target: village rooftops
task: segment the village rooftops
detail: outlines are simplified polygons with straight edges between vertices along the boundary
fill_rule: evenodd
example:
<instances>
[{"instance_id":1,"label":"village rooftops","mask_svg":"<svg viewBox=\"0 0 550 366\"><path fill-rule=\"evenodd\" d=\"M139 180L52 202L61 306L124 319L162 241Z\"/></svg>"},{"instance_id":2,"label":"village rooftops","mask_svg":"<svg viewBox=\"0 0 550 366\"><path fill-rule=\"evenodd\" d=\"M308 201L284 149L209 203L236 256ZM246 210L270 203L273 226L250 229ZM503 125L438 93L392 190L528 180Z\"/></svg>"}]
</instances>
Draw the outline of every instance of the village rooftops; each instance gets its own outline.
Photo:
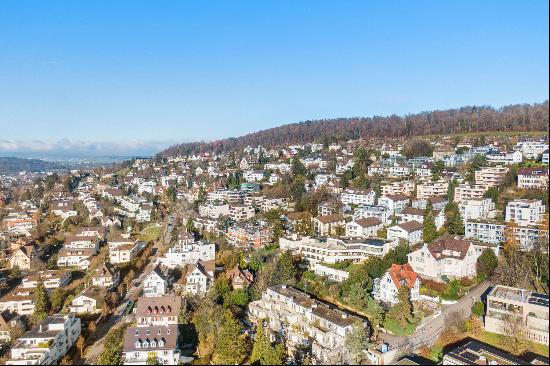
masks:
<instances>
[{"instance_id":1,"label":"village rooftops","mask_svg":"<svg viewBox=\"0 0 550 366\"><path fill-rule=\"evenodd\" d=\"M397 226L410 233L411 232L413 232L424 229L423 228L423 224L415 220L412 220L410 221L398 224Z\"/></svg>"},{"instance_id":2,"label":"village rooftops","mask_svg":"<svg viewBox=\"0 0 550 366\"><path fill-rule=\"evenodd\" d=\"M157 314L165 316L179 316L180 311L181 307L181 297L177 296L169 295L159 297L140 297L138 300L136 310L136 318L142 317L153 316Z\"/></svg>"}]
</instances>

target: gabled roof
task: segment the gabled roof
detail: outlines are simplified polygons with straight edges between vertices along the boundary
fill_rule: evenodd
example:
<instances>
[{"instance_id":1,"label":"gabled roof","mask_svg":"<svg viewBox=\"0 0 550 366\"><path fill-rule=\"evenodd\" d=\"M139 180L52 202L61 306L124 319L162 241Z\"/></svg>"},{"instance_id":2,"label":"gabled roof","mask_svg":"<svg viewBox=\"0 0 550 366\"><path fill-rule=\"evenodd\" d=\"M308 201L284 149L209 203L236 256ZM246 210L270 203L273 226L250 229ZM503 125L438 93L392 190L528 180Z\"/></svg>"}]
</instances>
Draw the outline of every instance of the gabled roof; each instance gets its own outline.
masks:
<instances>
[{"instance_id":1,"label":"gabled roof","mask_svg":"<svg viewBox=\"0 0 550 366\"><path fill-rule=\"evenodd\" d=\"M180 312L182 302L181 301L181 297L173 295L166 295L159 297L142 297L138 298L136 309L136 317L147 317L153 315L157 310L157 314L161 314L164 316L178 316Z\"/></svg>"},{"instance_id":2,"label":"gabled roof","mask_svg":"<svg viewBox=\"0 0 550 366\"><path fill-rule=\"evenodd\" d=\"M427 245L427 247L433 257L437 260L447 258L464 259L470 247L470 241L464 238L457 236L446 235L439 238L433 242ZM456 255L448 254L451 252L459 253Z\"/></svg>"},{"instance_id":3,"label":"gabled roof","mask_svg":"<svg viewBox=\"0 0 550 366\"><path fill-rule=\"evenodd\" d=\"M373 217L367 217L361 219L355 220L355 223L364 228L376 226L382 224L382 221L377 218Z\"/></svg>"},{"instance_id":4,"label":"gabled roof","mask_svg":"<svg viewBox=\"0 0 550 366\"><path fill-rule=\"evenodd\" d=\"M397 226L401 228L409 233L421 230L423 229L423 224L415 220L412 220L410 221L398 224Z\"/></svg>"},{"instance_id":5,"label":"gabled roof","mask_svg":"<svg viewBox=\"0 0 550 366\"><path fill-rule=\"evenodd\" d=\"M344 219L346 218L342 215L338 214L331 214L333 215L318 216L317 218L321 223L325 224L338 222L346 220Z\"/></svg>"}]
</instances>

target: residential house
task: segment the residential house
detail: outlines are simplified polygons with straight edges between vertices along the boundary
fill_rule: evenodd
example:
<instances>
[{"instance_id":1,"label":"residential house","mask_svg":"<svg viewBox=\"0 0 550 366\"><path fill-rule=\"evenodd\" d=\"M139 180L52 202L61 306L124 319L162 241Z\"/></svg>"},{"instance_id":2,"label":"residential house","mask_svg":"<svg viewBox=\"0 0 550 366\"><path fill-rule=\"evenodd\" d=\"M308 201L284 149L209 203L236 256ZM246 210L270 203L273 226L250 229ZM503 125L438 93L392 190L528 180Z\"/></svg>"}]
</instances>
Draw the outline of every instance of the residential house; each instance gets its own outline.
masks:
<instances>
[{"instance_id":1,"label":"residential house","mask_svg":"<svg viewBox=\"0 0 550 366\"><path fill-rule=\"evenodd\" d=\"M325 236L336 235L337 228L341 228L343 233L345 229L345 224L346 224L344 216L340 214L335 214L331 215L325 216L320 216L312 218L315 230L319 236Z\"/></svg>"},{"instance_id":2,"label":"residential house","mask_svg":"<svg viewBox=\"0 0 550 366\"><path fill-rule=\"evenodd\" d=\"M419 277L409 264L400 265L398 264L392 264L392 266L386 271L382 277L374 280L373 291L373 295L374 299L387 303L394 304L399 302L398 293L402 286L406 286L409 290L409 297L411 301L416 301L420 299L420 286L421 282Z\"/></svg>"},{"instance_id":3,"label":"residential house","mask_svg":"<svg viewBox=\"0 0 550 366\"><path fill-rule=\"evenodd\" d=\"M372 237L376 237L377 232L384 227L383 223L379 219L372 217L352 221L346 224L345 229L345 235L348 237L365 237L363 238Z\"/></svg>"},{"instance_id":4,"label":"residential house","mask_svg":"<svg viewBox=\"0 0 550 366\"><path fill-rule=\"evenodd\" d=\"M93 286L89 286L80 294L75 297L72 301L69 307L69 312L77 314L89 314L100 313L102 310L102 306L105 300L105 291L98 287Z\"/></svg>"},{"instance_id":5,"label":"residential house","mask_svg":"<svg viewBox=\"0 0 550 366\"><path fill-rule=\"evenodd\" d=\"M387 239L394 240L398 241L402 239L409 243L409 245L413 245L417 243L421 242L422 238L423 230L423 224L415 220L405 222L392 226L387 229Z\"/></svg>"},{"instance_id":6,"label":"residential house","mask_svg":"<svg viewBox=\"0 0 550 366\"><path fill-rule=\"evenodd\" d=\"M188 273L184 274L185 278L185 292L191 294L203 294L207 292L211 287L213 285L215 273L215 261L207 261L206 262L200 261L187 267L187 272Z\"/></svg>"},{"instance_id":7,"label":"residential house","mask_svg":"<svg viewBox=\"0 0 550 366\"><path fill-rule=\"evenodd\" d=\"M143 281L143 296L148 297L154 297L166 295L168 291L169 282L167 278L158 264L145 278Z\"/></svg>"},{"instance_id":8,"label":"residential house","mask_svg":"<svg viewBox=\"0 0 550 366\"><path fill-rule=\"evenodd\" d=\"M409 197L404 195L391 195L381 196L378 200L378 204L387 207L393 214L400 213L409 203Z\"/></svg>"},{"instance_id":9,"label":"residential house","mask_svg":"<svg viewBox=\"0 0 550 366\"><path fill-rule=\"evenodd\" d=\"M254 281L254 277L252 273L247 269L242 269L237 266L234 268L226 272L225 275L229 280L233 289L236 290L241 289L245 289L252 285Z\"/></svg>"},{"instance_id":10,"label":"residential house","mask_svg":"<svg viewBox=\"0 0 550 366\"><path fill-rule=\"evenodd\" d=\"M97 268L92 278L92 284L95 286L110 289L114 289L118 284L120 280L120 271L116 268L109 262L105 262Z\"/></svg>"},{"instance_id":11,"label":"residential house","mask_svg":"<svg viewBox=\"0 0 550 366\"><path fill-rule=\"evenodd\" d=\"M462 220L466 221L475 220L481 220L489 218L491 213L495 208L495 204L493 203L491 198L474 198L470 199L465 199L459 202L459 209Z\"/></svg>"},{"instance_id":12,"label":"residential house","mask_svg":"<svg viewBox=\"0 0 550 366\"><path fill-rule=\"evenodd\" d=\"M549 180L548 169L536 168L523 168L518 171L518 188L527 189L533 189L531 188L540 189L547 189Z\"/></svg>"},{"instance_id":13,"label":"residential house","mask_svg":"<svg viewBox=\"0 0 550 366\"><path fill-rule=\"evenodd\" d=\"M541 200L516 199L508 202L506 209L505 221L509 222L512 221L516 224L521 226L534 225L540 223L546 210L546 207Z\"/></svg>"},{"instance_id":14,"label":"residential house","mask_svg":"<svg viewBox=\"0 0 550 366\"><path fill-rule=\"evenodd\" d=\"M360 204L369 205L373 205L375 202L375 192L370 189L348 189L350 188L344 190L341 194L340 199L343 204L349 204L362 205Z\"/></svg>"},{"instance_id":15,"label":"residential house","mask_svg":"<svg viewBox=\"0 0 550 366\"><path fill-rule=\"evenodd\" d=\"M178 341L179 336L177 324L155 326L131 327L127 328L124 338L124 342L122 352L122 360L124 365L142 365L147 363L151 356L156 357L156 363L163 365L175 365L179 364L183 361L180 353Z\"/></svg>"},{"instance_id":16,"label":"residential house","mask_svg":"<svg viewBox=\"0 0 550 366\"><path fill-rule=\"evenodd\" d=\"M162 326L176 325L180 322L178 320L180 313L182 304L182 300L181 296L169 295L158 297L139 297L137 302L135 316L137 327Z\"/></svg>"}]
</instances>

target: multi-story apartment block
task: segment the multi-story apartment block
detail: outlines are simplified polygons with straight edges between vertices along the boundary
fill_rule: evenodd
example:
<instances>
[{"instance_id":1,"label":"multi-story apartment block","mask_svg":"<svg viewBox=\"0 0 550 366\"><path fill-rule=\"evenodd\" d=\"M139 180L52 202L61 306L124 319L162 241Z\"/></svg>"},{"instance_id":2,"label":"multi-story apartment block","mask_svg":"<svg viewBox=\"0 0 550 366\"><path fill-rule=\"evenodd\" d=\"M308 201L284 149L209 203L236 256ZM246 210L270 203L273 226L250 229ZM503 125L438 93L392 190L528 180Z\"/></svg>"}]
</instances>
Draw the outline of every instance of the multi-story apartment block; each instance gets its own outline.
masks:
<instances>
[{"instance_id":1,"label":"multi-story apartment block","mask_svg":"<svg viewBox=\"0 0 550 366\"><path fill-rule=\"evenodd\" d=\"M42 280L45 288L49 290L54 290L52 289L63 287L69 284L72 278L71 271L61 270L46 270L44 271L40 271L31 275L29 275L23 278L21 286L23 288L35 288L39 280Z\"/></svg>"},{"instance_id":2,"label":"multi-story apartment block","mask_svg":"<svg viewBox=\"0 0 550 366\"><path fill-rule=\"evenodd\" d=\"M246 221L250 219L255 216L255 211L254 207L242 204L231 204L229 210L229 215L231 219L232 219L236 222L241 222Z\"/></svg>"},{"instance_id":3,"label":"multi-story apartment block","mask_svg":"<svg viewBox=\"0 0 550 366\"><path fill-rule=\"evenodd\" d=\"M402 212L397 215L401 220L403 222L415 221L423 223L426 215L426 211L421 209L410 207L406 207ZM434 221L437 229L442 228L445 222L445 218L443 210L433 210L432 213L434 217Z\"/></svg>"},{"instance_id":4,"label":"multi-story apartment block","mask_svg":"<svg viewBox=\"0 0 550 366\"><path fill-rule=\"evenodd\" d=\"M363 238L371 237L375 237L378 230L383 229L383 223L379 219L372 217L368 218L360 219L349 222L345 225L345 235L348 237L365 237Z\"/></svg>"},{"instance_id":5,"label":"multi-story apartment block","mask_svg":"<svg viewBox=\"0 0 550 366\"><path fill-rule=\"evenodd\" d=\"M506 334L506 325L507 321L516 321L521 322L526 332L527 338L532 341L548 345L549 341L549 296L523 289L497 285L491 291L487 297L487 308L485 318L485 329L490 332L501 334Z\"/></svg>"},{"instance_id":6,"label":"multi-story apartment block","mask_svg":"<svg viewBox=\"0 0 550 366\"><path fill-rule=\"evenodd\" d=\"M477 185L481 185L489 187L494 187L500 185L500 184L508 172L510 168L500 165L493 167L484 167L479 169L475 171L475 182Z\"/></svg>"},{"instance_id":7,"label":"multi-story apartment block","mask_svg":"<svg viewBox=\"0 0 550 366\"><path fill-rule=\"evenodd\" d=\"M481 221L465 221L465 236L487 243L496 244L501 244L505 242L507 233L505 224L489 220L485 220ZM514 236L514 240L518 243L521 250L531 250L535 242L544 238L548 241L548 230L535 226L515 226L508 229L508 232L512 232Z\"/></svg>"},{"instance_id":8,"label":"multi-story apartment block","mask_svg":"<svg viewBox=\"0 0 550 366\"><path fill-rule=\"evenodd\" d=\"M160 326L177 325L181 307L182 305L182 299L180 296L170 295L159 297L142 297L138 298L135 316L137 327Z\"/></svg>"},{"instance_id":9,"label":"multi-story apartment block","mask_svg":"<svg viewBox=\"0 0 550 366\"><path fill-rule=\"evenodd\" d=\"M69 350L76 342L81 332L81 324L80 319L70 315L57 315L49 316L18 339L11 350L11 358L5 363L9 365L49 365L56 364Z\"/></svg>"},{"instance_id":10,"label":"multi-story apartment block","mask_svg":"<svg viewBox=\"0 0 550 366\"><path fill-rule=\"evenodd\" d=\"M460 215L464 221L471 220L481 220L489 218L491 211L494 211L495 206L491 198L479 198L475 199L465 199L459 202L459 207Z\"/></svg>"},{"instance_id":11,"label":"multi-story apartment block","mask_svg":"<svg viewBox=\"0 0 550 366\"><path fill-rule=\"evenodd\" d=\"M388 227L387 232L387 238L390 240L394 240L398 241L402 239L409 243L409 245L413 245L421 241L422 239L423 224L417 221L413 220Z\"/></svg>"},{"instance_id":12,"label":"multi-story apartment block","mask_svg":"<svg viewBox=\"0 0 550 366\"><path fill-rule=\"evenodd\" d=\"M179 336L178 329L178 325L172 324L170 325L128 327L125 334L122 355L124 365L145 365L152 356L156 358L157 363L163 365L178 365L182 360L180 353L178 340Z\"/></svg>"},{"instance_id":13,"label":"multi-story apartment block","mask_svg":"<svg viewBox=\"0 0 550 366\"><path fill-rule=\"evenodd\" d=\"M486 155L488 163L497 164L502 164L506 165L517 164L521 163L523 160L523 154L519 151L512 151L510 152L496 153L488 154Z\"/></svg>"},{"instance_id":14,"label":"multi-story apartment block","mask_svg":"<svg viewBox=\"0 0 550 366\"><path fill-rule=\"evenodd\" d=\"M379 219L382 223L386 224L389 222L389 218L393 213L388 207L380 205L359 205L354 211L353 215L353 219L356 220L370 217Z\"/></svg>"},{"instance_id":15,"label":"multi-story apartment block","mask_svg":"<svg viewBox=\"0 0 550 366\"><path fill-rule=\"evenodd\" d=\"M465 199L478 198L483 198L484 194L487 190L487 186L477 185L461 184L455 188L454 197L454 202L459 202Z\"/></svg>"},{"instance_id":16,"label":"multi-story apartment block","mask_svg":"<svg viewBox=\"0 0 550 366\"><path fill-rule=\"evenodd\" d=\"M518 175L518 187L524 189L532 189L530 188L544 189L548 188L549 177L548 176L548 169L538 168L524 168L519 170Z\"/></svg>"},{"instance_id":17,"label":"multi-story apartment block","mask_svg":"<svg viewBox=\"0 0 550 366\"><path fill-rule=\"evenodd\" d=\"M512 221L518 225L523 226L539 224L546 210L545 206L541 200L535 200L519 199L508 202L506 209L505 221Z\"/></svg>"},{"instance_id":18,"label":"multi-story apartment block","mask_svg":"<svg viewBox=\"0 0 550 366\"><path fill-rule=\"evenodd\" d=\"M341 359L346 336L353 328L355 324L362 324L367 327L368 322L362 318L316 300L295 288L283 285L268 288L262 295L261 299L250 303L248 311L249 317L260 326L262 321L272 340L282 340L286 343L289 356L293 358L297 350L304 346L311 346L312 354L315 362L321 364L338 363Z\"/></svg>"},{"instance_id":19,"label":"multi-story apartment block","mask_svg":"<svg viewBox=\"0 0 550 366\"><path fill-rule=\"evenodd\" d=\"M388 208L392 214L400 213L409 203L409 196L403 195L387 195L379 198L378 204L384 206Z\"/></svg>"},{"instance_id":20,"label":"multi-story apartment block","mask_svg":"<svg viewBox=\"0 0 550 366\"><path fill-rule=\"evenodd\" d=\"M223 215L227 216L230 212L229 204L222 204L214 202L207 202L200 205L198 209L199 215L203 217L207 217L215 219L219 218L219 216Z\"/></svg>"},{"instance_id":21,"label":"multi-story apartment block","mask_svg":"<svg viewBox=\"0 0 550 366\"><path fill-rule=\"evenodd\" d=\"M369 205L373 205L375 200L375 192L370 189L363 190L355 189L345 189L341 194L340 199L343 204L349 204L362 205L360 204Z\"/></svg>"},{"instance_id":22,"label":"multi-story apartment block","mask_svg":"<svg viewBox=\"0 0 550 366\"><path fill-rule=\"evenodd\" d=\"M382 186L382 195L386 196L387 195L393 195L402 194L408 196L414 191L416 185L414 181L409 180L407 181L393 182L393 183Z\"/></svg>"},{"instance_id":23,"label":"multi-story apartment block","mask_svg":"<svg viewBox=\"0 0 550 366\"><path fill-rule=\"evenodd\" d=\"M447 180L440 180L435 182L427 182L417 185L417 198L422 199L427 199L433 196L443 196L447 195L449 184Z\"/></svg>"},{"instance_id":24,"label":"multi-story apartment block","mask_svg":"<svg viewBox=\"0 0 550 366\"><path fill-rule=\"evenodd\" d=\"M280 238L280 245L281 249L287 249L300 254L312 267L317 263L321 262L326 263L336 263L346 260L350 260L354 262L359 262L374 256L381 257L397 245L397 241L377 238L365 238L347 239L327 238L324 240L307 237Z\"/></svg>"},{"instance_id":25,"label":"multi-story apartment block","mask_svg":"<svg viewBox=\"0 0 550 366\"><path fill-rule=\"evenodd\" d=\"M524 156L529 159L535 159L544 153L547 149L548 151L549 145L543 141L521 141L514 146L514 150L521 151Z\"/></svg>"},{"instance_id":26,"label":"multi-story apartment block","mask_svg":"<svg viewBox=\"0 0 550 366\"><path fill-rule=\"evenodd\" d=\"M191 238L191 241L187 240L181 240L167 251L163 256L158 258L159 263L168 268L174 268L177 266L183 267L187 264L192 264L201 260L206 261L214 260L216 251L214 243L202 241L193 242Z\"/></svg>"},{"instance_id":27,"label":"multi-story apartment block","mask_svg":"<svg viewBox=\"0 0 550 366\"><path fill-rule=\"evenodd\" d=\"M339 214L334 214L332 215L324 216L320 216L312 218L316 233L320 236L325 236L336 235L338 228L345 229L346 222L344 216Z\"/></svg>"}]
</instances>

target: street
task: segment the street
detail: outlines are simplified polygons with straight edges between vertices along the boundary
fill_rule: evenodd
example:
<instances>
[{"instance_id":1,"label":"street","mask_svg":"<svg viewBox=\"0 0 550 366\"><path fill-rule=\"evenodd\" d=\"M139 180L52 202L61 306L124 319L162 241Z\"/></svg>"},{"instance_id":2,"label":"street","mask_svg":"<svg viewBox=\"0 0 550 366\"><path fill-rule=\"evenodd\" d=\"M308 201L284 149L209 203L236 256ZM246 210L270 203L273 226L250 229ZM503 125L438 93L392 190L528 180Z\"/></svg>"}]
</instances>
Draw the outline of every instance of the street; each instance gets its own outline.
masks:
<instances>
[{"instance_id":1,"label":"street","mask_svg":"<svg viewBox=\"0 0 550 366\"><path fill-rule=\"evenodd\" d=\"M453 322L458 320L463 321L467 319L471 313L471 308L475 301L478 301L485 292L491 285L490 281L486 281L473 288L470 292L453 304L446 305L442 305L441 314L420 326L411 336L396 336L385 333L380 333L380 336L384 342L388 343L391 350L396 348L405 350L409 348L416 350L425 345L429 347L436 341L443 330L449 325L448 322Z\"/></svg>"}]
</instances>

